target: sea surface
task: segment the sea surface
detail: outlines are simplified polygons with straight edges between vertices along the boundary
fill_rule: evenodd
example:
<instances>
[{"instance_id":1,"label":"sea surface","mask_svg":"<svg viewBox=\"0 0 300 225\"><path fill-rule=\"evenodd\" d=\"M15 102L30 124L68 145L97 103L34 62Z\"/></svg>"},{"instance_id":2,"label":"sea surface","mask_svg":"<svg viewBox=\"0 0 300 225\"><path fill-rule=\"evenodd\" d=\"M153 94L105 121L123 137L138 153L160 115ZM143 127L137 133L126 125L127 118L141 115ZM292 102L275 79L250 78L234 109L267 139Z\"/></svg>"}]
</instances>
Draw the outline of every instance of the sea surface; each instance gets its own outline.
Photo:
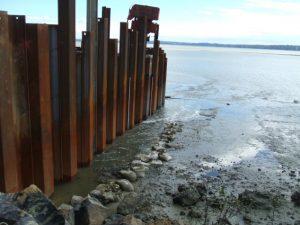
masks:
<instances>
[{"instance_id":1,"label":"sea surface","mask_svg":"<svg viewBox=\"0 0 300 225\"><path fill-rule=\"evenodd\" d=\"M58 186L52 199L57 203L68 202L73 194L84 196L98 184L97 175L105 168L112 168L116 165L127 164L132 160L137 153L147 151L163 127L164 122L171 121L181 121L184 125L184 132L181 138L186 150L173 153L174 163L183 164L195 159L195 155L209 155L217 158L224 167L247 160L261 169L276 171L281 168L286 167L300 169L300 52L295 52L272 50L262 50L204 47L164 45L163 47L167 54L168 60L168 74L166 95L168 96L165 107L141 125L128 132L122 137L118 138L114 144L108 147L107 152L96 157L92 167L81 170L74 182Z\"/></svg>"}]
</instances>

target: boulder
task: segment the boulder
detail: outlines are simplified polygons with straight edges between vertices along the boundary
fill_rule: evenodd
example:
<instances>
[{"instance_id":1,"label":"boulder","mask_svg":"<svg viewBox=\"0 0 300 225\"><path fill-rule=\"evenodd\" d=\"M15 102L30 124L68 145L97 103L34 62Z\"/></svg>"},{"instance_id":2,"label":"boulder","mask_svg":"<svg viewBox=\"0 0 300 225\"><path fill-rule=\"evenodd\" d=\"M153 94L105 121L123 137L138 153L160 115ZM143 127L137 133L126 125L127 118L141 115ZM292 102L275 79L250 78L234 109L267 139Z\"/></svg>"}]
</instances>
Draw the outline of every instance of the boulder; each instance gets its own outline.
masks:
<instances>
[{"instance_id":1,"label":"boulder","mask_svg":"<svg viewBox=\"0 0 300 225\"><path fill-rule=\"evenodd\" d=\"M136 158L134 159L139 160L143 162L147 163L151 161L151 157L150 159L149 155L143 154L139 154L134 157Z\"/></svg>"},{"instance_id":2,"label":"boulder","mask_svg":"<svg viewBox=\"0 0 300 225\"><path fill-rule=\"evenodd\" d=\"M200 200L201 196L198 191L196 187L192 186L188 186L180 185L178 188L178 192L173 196L173 200L174 204L177 204L184 207L194 205Z\"/></svg>"},{"instance_id":3,"label":"boulder","mask_svg":"<svg viewBox=\"0 0 300 225\"><path fill-rule=\"evenodd\" d=\"M158 145L159 146L154 146L152 147L152 151L156 151L157 152L162 153L166 152L166 148L162 146Z\"/></svg>"},{"instance_id":4,"label":"boulder","mask_svg":"<svg viewBox=\"0 0 300 225\"><path fill-rule=\"evenodd\" d=\"M125 215L134 214L138 205L140 201L140 200L137 194L133 192L125 195L123 199L120 203L118 207L117 212L118 214Z\"/></svg>"},{"instance_id":5,"label":"boulder","mask_svg":"<svg viewBox=\"0 0 300 225\"><path fill-rule=\"evenodd\" d=\"M0 204L0 225L2 221L3 223L3 225L6 224L29 225L38 225L38 224L34 218L29 214L11 203L2 201Z\"/></svg>"},{"instance_id":6,"label":"boulder","mask_svg":"<svg viewBox=\"0 0 300 225\"><path fill-rule=\"evenodd\" d=\"M115 211L102 205L98 200L90 196L86 197L88 198L85 198L81 205L80 209L77 211L75 211L75 218L76 224L85 225L102 225L106 218L107 218L113 214L115 213Z\"/></svg>"},{"instance_id":7,"label":"boulder","mask_svg":"<svg viewBox=\"0 0 300 225\"><path fill-rule=\"evenodd\" d=\"M121 191L121 187L117 184L114 182L110 182L106 184L99 184L96 188L96 190L100 191L103 195L106 192L111 192L116 193Z\"/></svg>"},{"instance_id":8,"label":"boulder","mask_svg":"<svg viewBox=\"0 0 300 225\"><path fill-rule=\"evenodd\" d=\"M80 208L81 204L84 199L83 197L74 195L71 200L71 206L76 210Z\"/></svg>"},{"instance_id":9,"label":"boulder","mask_svg":"<svg viewBox=\"0 0 300 225\"><path fill-rule=\"evenodd\" d=\"M182 225L182 223L179 223L179 222L168 219L157 219L159 220L155 220L155 221L148 224L149 225Z\"/></svg>"},{"instance_id":10,"label":"boulder","mask_svg":"<svg viewBox=\"0 0 300 225\"><path fill-rule=\"evenodd\" d=\"M104 225L118 225L122 224L122 222L124 218L124 216L119 214L113 214L112 216L108 218L104 221Z\"/></svg>"},{"instance_id":11,"label":"boulder","mask_svg":"<svg viewBox=\"0 0 300 225\"><path fill-rule=\"evenodd\" d=\"M167 162L171 160L172 160L172 158L169 154L165 153L163 153L159 155L159 159L162 161Z\"/></svg>"},{"instance_id":12,"label":"boulder","mask_svg":"<svg viewBox=\"0 0 300 225\"><path fill-rule=\"evenodd\" d=\"M144 225L144 222L139 219L135 218L133 215L129 215L125 217L124 216L122 223L122 225Z\"/></svg>"},{"instance_id":13,"label":"boulder","mask_svg":"<svg viewBox=\"0 0 300 225\"><path fill-rule=\"evenodd\" d=\"M94 190L90 192L90 196L95 198L102 203L102 204L107 205L114 202L117 202L119 199L116 194L111 191L103 192L102 192L98 190Z\"/></svg>"},{"instance_id":14,"label":"boulder","mask_svg":"<svg viewBox=\"0 0 300 225\"><path fill-rule=\"evenodd\" d=\"M117 180L116 183L120 186L122 190L128 192L133 192L134 190L134 186L130 183L131 182L125 179L120 179L122 180Z\"/></svg>"},{"instance_id":15,"label":"boulder","mask_svg":"<svg viewBox=\"0 0 300 225\"><path fill-rule=\"evenodd\" d=\"M182 149L183 147L183 145L181 144L171 143L167 143L166 146L166 148L178 149Z\"/></svg>"},{"instance_id":16,"label":"boulder","mask_svg":"<svg viewBox=\"0 0 300 225\"><path fill-rule=\"evenodd\" d=\"M155 166L159 167L157 166L162 166L163 164L164 163L160 160L155 160L151 162L151 165Z\"/></svg>"},{"instance_id":17,"label":"boulder","mask_svg":"<svg viewBox=\"0 0 300 225\"><path fill-rule=\"evenodd\" d=\"M159 152L155 151L153 151L150 153L149 154L148 156L152 159L150 160L157 160L159 157Z\"/></svg>"},{"instance_id":18,"label":"boulder","mask_svg":"<svg viewBox=\"0 0 300 225\"><path fill-rule=\"evenodd\" d=\"M31 186L22 191L23 192L18 193L17 199L17 203L20 208L24 211L25 211L33 217L38 224L45 225L55 224L59 225L63 225L65 224L65 220L64 216L60 213L53 203L34 185L31 185Z\"/></svg>"},{"instance_id":19,"label":"boulder","mask_svg":"<svg viewBox=\"0 0 300 225\"><path fill-rule=\"evenodd\" d=\"M63 216L64 216L65 220L67 220L70 225L75 225L75 214L74 209L71 205L63 204L58 208L58 209Z\"/></svg>"},{"instance_id":20,"label":"boulder","mask_svg":"<svg viewBox=\"0 0 300 225\"><path fill-rule=\"evenodd\" d=\"M143 221L137 218L132 215L130 215L124 216L119 214L115 214L110 218L106 220L104 224L107 225L144 225Z\"/></svg>"},{"instance_id":21,"label":"boulder","mask_svg":"<svg viewBox=\"0 0 300 225\"><path fill-rule=\"evenodd\" d=\"M121 177L130 181L131 182L135 182L137 180L137 176L136 173L130 170L121 170L119 173Z\"/></svg>"},{"instance_id":22,"label":"boulder","mask_svg":"<svg viewBox=\"0 0 300 225\"><path fill-rule=\"evenodd\" d=\"M142 178L145 177L146 171L150 170L149 169L149 168L142 165L138 166L132 167L132 169L136 174L138 178Z\"/></svg>"},{"instance_id":23,"label":"boulder","mask_svg":"<svg viewBox=\"0 0 300 225\"><path fill-rule=\"evenodd\" d=\"M291 197L292 202L297 206L300 206L300 192L298 191L297 191L293 193Z\"/></svg>"},{"instance_id":24,"label":"boulder","mask_svg":"<svg viewBox=\"0 0 300 225\"><path fill-rule=\"evenodd\" d=\"M131 165L134 166L141 166L142 165L148 167L150 166L150 163L146 163L141 161L142 160L136 160L132 161Z\"/></svg>"},{"instance_id":25,"label":"boulder","mask_svg":"<svg viewBox=\"0 0 300 225\"><path fill-rule=\"evenodd\" d=\"M274 197L269 193L265 192L253 191L247 190L240 194L239 193L238 200L244 205L250 207L254 209L265 210L270 210L274 207L272 205L273 199Z\"/></svg>"}]
</instances>

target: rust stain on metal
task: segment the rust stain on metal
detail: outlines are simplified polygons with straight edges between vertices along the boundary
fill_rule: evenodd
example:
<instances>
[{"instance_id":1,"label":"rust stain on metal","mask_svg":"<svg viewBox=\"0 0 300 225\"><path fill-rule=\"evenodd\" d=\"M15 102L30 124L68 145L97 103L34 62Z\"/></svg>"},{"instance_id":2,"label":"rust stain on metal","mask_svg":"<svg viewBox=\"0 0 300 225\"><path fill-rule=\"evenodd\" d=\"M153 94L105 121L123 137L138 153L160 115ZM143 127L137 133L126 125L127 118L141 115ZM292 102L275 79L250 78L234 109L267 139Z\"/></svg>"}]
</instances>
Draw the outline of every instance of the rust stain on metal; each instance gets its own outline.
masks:
<instances>
[{"instance_id":1,"label":"rust stain on metal","mask_svg":"<svg viewBox=\"0 0 300 225\"><path fill-rule=\"evenodd\" d=\"M135 122L137 123L141 123L143 119L143 101L144 89L145 69L145 63L146 51L147 31L147 17L143 17L138 19L140 26L138 42L138 61L137 82L136 97L135 118Z\"/></svg>"},{"instance_id":2,"label":"rust stain on metal","mask_svg":"<svg viewBox=\"0 0 300 225\"><path fill-rule=\"evenodd\" d=\"M96 139L97 147L97 152L99 153L103 152L106 146L106 139L107 141L106 134L106 123L107 109L106 111L107 105L107 68L108 34L108 19L99 19L98 24L98 60L97 83L97 117L96 121L97 127L97 141Z\"/></svg>"},{"instance_id":3,"label":"rust stain on metal","mask_svg":"<svg viewBox=\"0 0 300 225\"><path fill-rule=\"evenodd\" d=\"M107 105L107 143L111 144L116 137L117 119L117 91L118 69L118 40L116 39L111 39L109 40L108 55L108 78Z\"/></svg>"},{"instance_id":4,"label":"rust stain on metal","mask_svg":"<svg viewBox=\"0 0 300 225\"><path fill-rule=\"evenodd\" d=\"M159 49L160 43L157 39L154 43L153 54L153 64L152 69L153 81L152 98L152 112L155 113L157 109L157 105L158 87L158 80L159 62Z\"/></svg>"},{"instance_id":5,"label":"rust stain on metal","mask_svg":"<svg viewBox=\"0 0 300 225\"><path fill-rule=\"evenodd\" d=\"M49 40L48 25L28 24L26 27L26 37L31 43L27 52L28 60L29 99L31 107L30 108L31 131L32 137L32 150L34 183L48 195L52 194L54 190L53 155L52 148L52 130L51 107L51 88L49 58Z\"/></svg>"},{"instance_id":6,"label":"rust stain on metal","mask_svg":"<svg viewBox=\"0 0 300 225\"><path fill-rule=\"evenodd\" d=\"M0 86L0 106L1 144L1 160L0 173L3 180L0 187L1 191L10 192L14 192L19 191L22 187L21 181L20 166L19 162L20 158L16 143L16 134L14 129L13 106L13 89L12 68L11 70L12 62L12 47L9 38L9 20L6 12L0 11L0 79L1 79Z\"/></svg>"},{"instance_id":7,"label":"rust stain on metal","mask_svg":"<svg viewBox=\"0 0 300 225\"><path fill-rule=\"evenodd\" d=\"M77 124L76 122L77 128L77 163L78 167L82 167L83 161L82 150L83 152L83 142L82 119L82 75L82 51L81 47L77 47L79 48L76 48L76 79L77 89L76 87L77 93L76 91L77 99Z\"/></svg>"},{"instance_id":8,"label":"rust stain on metal","mask_svg":"<svg viewBox=\"0 0 300 225\"><path fill-rule=\"evenodd\" d=\"M135 126L135 113L136 97L136 93L137 73L137 65L138 61L137 57L138 53L138 32L136 31L132 31L130 32L129 53L129 75L130 79L129 100L129 127L132 128Z\"/></svg>"},{"instance_id":9,"label":"rust stain on metal","mask_svg":"<svg viewBox=\"0 0 300 225\"><path fill-rule=\"evenodd\" d=\"M9 31L10 41L12 45L12 65L13 89L14 91L13 100L15 123L16 139L16 143L18 151L22 160L19 162L21 166L22 179L22 183L23 187L26 187L33 183L34 183L33 170L32 163L33 165L32 153L32 149L30 123L30 117L29 112L30 108L28 98L28 85L27 62L27 58L26 54L27 49L25 48L26 38L26 27L25 16L15 15L13 16L9 16Z\"/></svg>"},{"instance_id":10,"label":"rust stain on metal","mask_svg":"<svg viewBox=\"0 0 300 225\"><path fill-rule=\"evenodd\" d=\"M144 121L146 119L147 119L150 114L150 107L149 109L150 104L150 100L151 96L150 97L151 87L151 73L152 61L152 57L149 55L147 55L145 65L145 71L144 96L143 116Z\"/></svg>"},{"instance_id":11,"label":"rust stain on metal","mask_svg":"<svg viewBox=\"0 0 300 225\"><path fill-rule=\"evenodd\" d=\"M127 93L128 71L128 24L124 22L120 24L120 51L119 56L118 77L118 95L117 102L118 100L117 109L117 135L120 136L124 134L126 130L127 114Z\"/></svg>"},{"instance_id":12,"label":"rust stain on metal","mask_svg":"<svg viewBox=\"0 0 300 225\"><path fill-rule=\"evenodd\" d=\"M93 91L94 85L92 81L90 57L90 43L91 39L90 32L82 32L82 41L81 70L81 74L80 85L77 85L77 95L80 95L81 105L80 104L81 110L81 139L82 143L81 148L80 155L81 161L78 160L80 166L83 167L88 166L91 164L93 157L93 142L91 142L91 135L94 135L94 110L95 106L93 101L94 97L94 93Z\"/></svg>"},{"instance_id":13,"label":"rust stain on metal","mask_svg":"<svg viewBox=\"0 0 300 225\"><path fill-rule=\"evenodd\" d=\"M60 137L61 147L60 152L62 160L61 162L62 166L61 176L57 177L58 181L71 181L77 173L77 153L76 130L76 81L75 62L76 58L75 53L75 0L59 0L58 3L59 8L58 12L59 18L58 32L59 68L60 111L61 121L60 131L61 129Z\"/></svg>"}]
</instances>

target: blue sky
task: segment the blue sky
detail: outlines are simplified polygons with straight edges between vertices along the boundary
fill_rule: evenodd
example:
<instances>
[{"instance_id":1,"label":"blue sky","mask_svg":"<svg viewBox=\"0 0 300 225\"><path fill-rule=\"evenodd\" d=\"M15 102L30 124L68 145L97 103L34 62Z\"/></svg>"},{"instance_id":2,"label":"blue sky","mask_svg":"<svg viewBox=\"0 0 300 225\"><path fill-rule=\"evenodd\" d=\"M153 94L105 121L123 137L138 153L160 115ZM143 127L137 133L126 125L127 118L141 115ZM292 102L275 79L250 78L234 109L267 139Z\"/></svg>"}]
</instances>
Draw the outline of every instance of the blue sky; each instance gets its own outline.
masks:
<instances>
[{"instance_id":1,"label":"blue sky","mask_svg":"<svg viewBox=\"0 0 300 225\"><path fill-rule=\"evenodd\" d=\"M98 5L112 7L112 36L118 38L119 22L126 21L129 8L136 3L157 6L161 8L161 16L159 22L161 26L160 35L161 40L183 41L196 42L205 42L263 44L295 44L300 45L300 0L100 0ZM27 15L27 22L42 23L57 23L57 1L53 0L0 0L0 9L7 11L11 14ZM85 29L86 0L77 0L76 12L77 14L77 36L80 36L81 31Z\"/></svg>"}]
</instances>

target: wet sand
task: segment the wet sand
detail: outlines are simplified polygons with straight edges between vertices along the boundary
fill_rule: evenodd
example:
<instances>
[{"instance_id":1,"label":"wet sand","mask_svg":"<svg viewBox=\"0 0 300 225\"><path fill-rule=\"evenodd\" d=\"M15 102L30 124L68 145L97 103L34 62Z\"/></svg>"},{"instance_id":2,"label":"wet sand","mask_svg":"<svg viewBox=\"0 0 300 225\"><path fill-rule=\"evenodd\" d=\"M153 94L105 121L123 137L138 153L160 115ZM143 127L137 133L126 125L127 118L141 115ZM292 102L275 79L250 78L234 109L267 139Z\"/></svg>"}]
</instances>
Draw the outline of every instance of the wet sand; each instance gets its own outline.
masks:
<instances>
[{"instance_id":1,"label":"wet sand","mask_svg":"<svg viewBox=\"0 0 300 225\"><path fill-rule=\"evenodd\" d=\"M177 64L180 59L175 50L171 49L170 58L170 67L167 95L172 97L167 99L165 108L160 110L158 114L150 118L142 124L121 137L112 145L108 148L106 153L97 156L91 168L81 170L75 181L69 184L59 186L52 199L58 204L69 201L73 194L85 196L98 185L102 173L109 171L115 171L128 166L136 154L142 152L150 152L151 147L157 140L164 127L165 122L175 121L183 124L183 131L176 134L175 142L183 145L183 149L173 149L168 152L174 159L159 168L151 168L146 177L135 183L136 192L144 198L148 203L139 213L148 216L166 216L188 224L208 224L215 223L217 219L227 211L226 217L231 224L293 224L300 219L300 207L295 207L291 200L291 196L294 191L299 190L300 147L300 105L293 101L300 97L299 82L293 75L300 71L299 67L289 70L290 78L285 80L277 67L279 75L272 78L269 84L259 85L267 79L260 74L268 63L272 65L271 73L276 71L276 66L285 71L284 66L275 62L284 62L287 58L266 59L262 62L261 54L257 54L259 65L263 65L257 76L250 67L241 69L240 74L241 78L237 83L220 76L231 73L227 62L226 67L219 69L220 78L210 77L205 73L201 76L197 77L191 73L185 73L184 78ZM205 183L208 191L206 200L198 202L194 207L183 207L173 204L172 194L176 193L178 185L184 184L191 185L195 183ZM242 206L237 200L238 195L246 190L264 192L277 202L269 201L270 209L264 209ZM207 203L207 199L219 201L224 203L222 207L213 207ZM240 56L233 56L232 63L242 66L237 61ZM245 60L255 56L243 56ZM198 70L206 72L207 68L202 68ZM289 57L287 56L272 56L276 57ZM243 74L245 70L250 72ZM177 81L182 78L182 82Z\"/></svg>"}]
</instances>

